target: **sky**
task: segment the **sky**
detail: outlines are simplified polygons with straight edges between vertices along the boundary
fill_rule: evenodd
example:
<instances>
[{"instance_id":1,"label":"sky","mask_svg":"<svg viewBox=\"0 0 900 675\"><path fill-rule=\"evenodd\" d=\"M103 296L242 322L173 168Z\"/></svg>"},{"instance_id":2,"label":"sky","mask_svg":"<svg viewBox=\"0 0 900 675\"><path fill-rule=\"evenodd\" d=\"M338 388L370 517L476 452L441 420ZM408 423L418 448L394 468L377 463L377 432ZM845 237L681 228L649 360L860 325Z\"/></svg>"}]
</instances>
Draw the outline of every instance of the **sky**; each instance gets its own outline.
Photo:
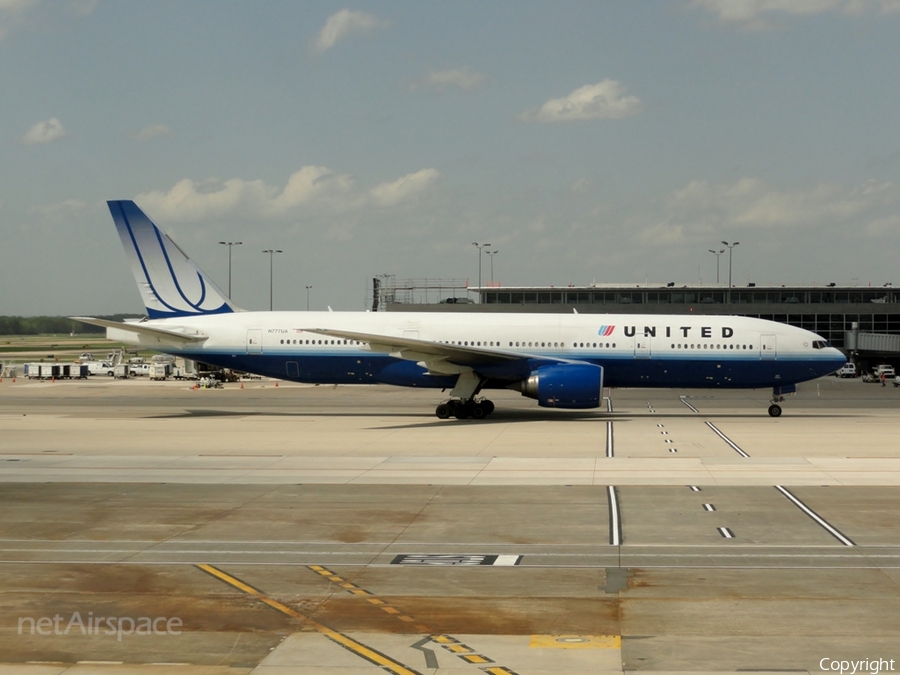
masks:
<instances>
[{"instance_id":1,"label":"sky","mask_svg":"<svg viewBox=\"0 0 900 675\"><path fill-rule=\"evenodd\" d=\"M721 241L732 242L734 284L900 284L900 0L651 0L394 2L249 2L225 1L0 0L0 315L141 313L142 305L105 202L131 198L225 289L229 254L219 241L243 241L233 249L232 300L245 310L269 308L269 248L284 250L274 258L274 309L305 309L309 290L311 309L365 310L373 277L479 280L479 242L493 250L494 282L507 286L619 283L714 283ZM722 280L727 280L728 252L720 259ZM486 255L481 279L491 280Z\"/></svg>"}]
</instances>

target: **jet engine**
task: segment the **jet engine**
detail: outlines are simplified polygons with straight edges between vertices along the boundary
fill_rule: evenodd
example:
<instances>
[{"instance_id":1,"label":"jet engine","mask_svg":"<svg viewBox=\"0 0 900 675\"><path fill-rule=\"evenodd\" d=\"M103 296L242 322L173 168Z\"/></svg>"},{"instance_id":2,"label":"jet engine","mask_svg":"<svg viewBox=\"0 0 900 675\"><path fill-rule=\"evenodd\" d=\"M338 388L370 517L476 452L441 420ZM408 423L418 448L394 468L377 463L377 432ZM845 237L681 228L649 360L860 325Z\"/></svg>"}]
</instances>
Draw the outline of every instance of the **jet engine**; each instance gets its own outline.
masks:
<instances>
[{"instance_id":1,"label":"jet engine","mask_svg":"<svg viewBox=\"0 0 900 675\"><path fill-rule=\"evenodd\" d=\"M573 409L599 408L602 397L603 367L584 363L574 363L543 366L531 373L529 377L519 382L517 387L523 395L537 400L540 406Z\"/></svg>"}]
</instances>

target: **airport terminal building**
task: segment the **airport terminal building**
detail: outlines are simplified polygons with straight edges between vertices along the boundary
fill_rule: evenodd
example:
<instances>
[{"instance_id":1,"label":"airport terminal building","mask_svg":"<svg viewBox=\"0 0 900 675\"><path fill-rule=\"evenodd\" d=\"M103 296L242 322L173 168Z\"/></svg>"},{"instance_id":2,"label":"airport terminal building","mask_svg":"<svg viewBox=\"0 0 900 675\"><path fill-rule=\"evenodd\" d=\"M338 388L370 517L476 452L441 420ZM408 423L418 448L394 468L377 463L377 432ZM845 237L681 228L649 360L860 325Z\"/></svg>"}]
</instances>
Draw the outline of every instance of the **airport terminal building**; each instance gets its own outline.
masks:
<instances>
[{"instance_id":1,"label":"airport terminal building","mask_svg":"<svg viewBox=\"0 0 900 675\"><path fill-rule=\"evenodd\" d=\"M475 301L471 305L463 298L453 297L434 302L415 303L414 309L409 302L387 302L387 310L399 311L565 312L633 314L691 314L736 315L761 318L789 324L816 332L865 366L876 361L900 362L900 290L888 285L879 287L807 286L763 286L729 287L720 285L679 285L669 283L659 285L593 284L589 286L545 287L468 287L468 296Z\"/></svg>"}]
</instances>

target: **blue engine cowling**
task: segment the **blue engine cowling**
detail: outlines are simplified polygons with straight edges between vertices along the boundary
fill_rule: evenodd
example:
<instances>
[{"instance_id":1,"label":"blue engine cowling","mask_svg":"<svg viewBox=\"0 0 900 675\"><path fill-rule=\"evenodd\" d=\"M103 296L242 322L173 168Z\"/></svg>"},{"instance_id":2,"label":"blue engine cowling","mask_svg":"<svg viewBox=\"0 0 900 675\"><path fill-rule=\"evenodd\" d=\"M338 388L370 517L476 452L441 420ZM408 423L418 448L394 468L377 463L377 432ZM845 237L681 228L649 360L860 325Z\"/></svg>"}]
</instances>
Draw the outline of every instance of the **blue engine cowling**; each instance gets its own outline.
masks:
<instances>
[{"instance_id":1,"label":"blue engine cowling","mask_svg":"<svg viewBox=\"0 0 900 675\"><path fill-rule=\"evenodd\" d=\"M523 395L538 400L539 406L574 409L599 408L602 398L603 368L592 364L573 363L545 366L539 368L526 379L520 382L520 390Z\"/></svg>"}]
</instances>

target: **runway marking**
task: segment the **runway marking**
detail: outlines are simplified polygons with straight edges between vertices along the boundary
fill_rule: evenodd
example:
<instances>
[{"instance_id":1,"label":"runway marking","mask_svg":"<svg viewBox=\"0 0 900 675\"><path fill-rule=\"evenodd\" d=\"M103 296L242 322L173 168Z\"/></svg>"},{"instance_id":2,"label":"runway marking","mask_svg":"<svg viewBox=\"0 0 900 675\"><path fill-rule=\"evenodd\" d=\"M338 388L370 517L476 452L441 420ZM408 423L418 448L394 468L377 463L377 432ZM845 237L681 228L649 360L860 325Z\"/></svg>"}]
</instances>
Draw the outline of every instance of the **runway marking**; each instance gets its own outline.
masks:
<instances>
[{"instance_id":1,"label":"runway marking","mask_svg":"<svg viewBox=\"0 0 900 675\"><path fill-rule=\"evenodd\" d=\"M445 649L468 663L475 664L496 663L492 659L463 643L459 640L449 635L435 634L433 630L423 623L417 623L416 619L403 613L383 600L376 597L371 592L356 585L344 579L326 567L319 565L308 565L308 569L333 582L351 593L368 595L367 601L400 620L408 623L412 623L418 632L428 634L426 638L412 645L415 649L422 651L426 659L426 666L430 668L438 667L433 652L423 647L430 641L439 644ZM518 675L512 671L501 666L499 672ZM521 559L522 556L489 556Z\"/></svg>"},{"instance_id":2,"label":"runway marking","mask_svg":"<svg viewBox=\"0 0 900 675\"><path fill-rule=\"evenodd\" d=\"M698 486L694 485L690 485L686 487L695 492L700 492L701 490L702 489Z\"/></svg>"},{"instance_id":3,"label":"runway marking","mask_svg":"<svg viewBox=\"0 0 900 675\"><path fill-rule=\"evenodd\" d=\"M727 527L718 527L717 529L723 538L731 539L735 537L734 533Z\"/></svg>"},{"instance_id":4,"label":"runway marking","mask_svg":"<svg viewBox=\"0 0 900 675\"><path fill-rule=\"evenodd\" d=\"M783 486L775 485L774 487L830 534L846 546L857 546L854 542L840 532L817 514Z\"/></svg>"},{"instance_id":5,"label":"runway marking","mask_svg":"<svg viewBox=\"0 0 900 675\"><path fill-rule=\"evenodd\" d=\"M392 565L456 566L516 566L521 562L522 556L509 554L501 555L459 554L400 554L395 556L391 562Z\"/></svg>"},{"instance_id":6,"label":"runway marking","mask_svg":"<svg viewBox=\"0 0 900 675\"><path fill-rule=\"evenodd\" d=\"M620 546L622 543L621 518L619 507L617 489L613 486L607 486L609 510L609 544L612 546Z\"/></svg>"},{"instance_id":7,"label":"runway marking","mask_svg":"<svg viewBox=\"0 0 900 675\"><path fill-rule=\"evenodd\" d=\"M528 647L545 649L549 648L562 649L621 649L621 636L617 635L532 635Z\"/></svg>"},{"instance_id":8,"label":"runway marking","mask_svg":"<svg viewBox=\"0 0 900 675\"><path fill-rule=\"evenodd\" d=\"M207 564L198 564L198 568L229 585L255 598L286 615L303 621L334 642L354 654L374 664L395 675L423 675L417 671L358 641L328 627L265 595L262 591L217 568Z\"/></svg>"},{"instance_id":9,"label":"runway marking","mask_svg":"<svg viewBox=\"0 0 900 675\"><path fill-rule=\"evenodd\" d=\"M614 444L613 425L613 421L607 421L606 426L607 431L606 444L606 457L610 458L614 456Z\"/></svg>"},{"instance_id":10,"label":"runway marking","mask_svg":"<svg viewBox=\"0 0 900 675\"><path fill-rule=\"evenodd\" d=\"M431 642L431 636L426 636L410 646L413 648L423 652L426 663L426 668L436 669L439 668L439 664L433 650L423 646Z\"/></svg>"},{"instance_id":11,"label":"runway marking","mask_svg":"<svg viewBox=\"0 0 900 675\"><path fill-rule=\"evenodd\" d=\"M680 397L681 402L691 410L696 413L699 413L699 410L695 408L692 404L688 402L684 396L680 396L679 399Z\"/></svg>"},{"instance_id":12,"label":"runway marking","mask_svg":"<svg viewBox=\"0 0 900 675\"><path fill-rule=\"evenodd\" d=\"M704 503L703 506L706 511L711 512L716 511L715 505L707 503Z\"/></svg>"},{"instance_id":13,"label":"runway marking","mask_svg":"<svg viewBox=\"0 0 900 675\"><path fill-rule=\"evenodd\" d=\"M708 421L704 423L713 431L733 449L740 455L743 457L748 458L751 456L748 454L732 441L712 423Z\"/></svg>"},{"instance_id":14,"label":"runway marking","mask_svg":"<svg viewBox=\"0 0 900 675\"><path fill-rule=\"evenodd\" d=\"M607 397L606 400L607 408L607 412L612 414L613 410L613 406L612 402L611 397Z\"/></svg>"}]
</instances>

